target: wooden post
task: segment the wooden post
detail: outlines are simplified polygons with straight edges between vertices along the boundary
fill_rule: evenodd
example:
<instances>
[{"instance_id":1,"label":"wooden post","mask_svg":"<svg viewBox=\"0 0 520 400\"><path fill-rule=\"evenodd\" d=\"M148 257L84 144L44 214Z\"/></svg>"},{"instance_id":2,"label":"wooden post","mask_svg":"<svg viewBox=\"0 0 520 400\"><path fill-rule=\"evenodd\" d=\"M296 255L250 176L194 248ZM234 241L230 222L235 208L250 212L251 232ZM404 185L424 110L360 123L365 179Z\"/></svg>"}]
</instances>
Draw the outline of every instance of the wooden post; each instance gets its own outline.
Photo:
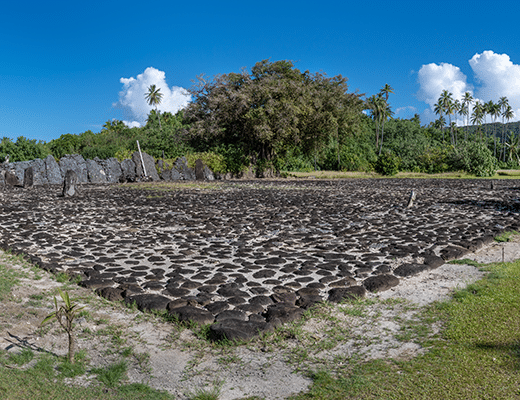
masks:
<instances>
[{"instance_id":1,"label":"wooden post","mask_svg":"<svg viewBox=\"0 0 520 400\"><path fill-rule=\"evenodd\" d=\"M137 141L137 145L140 156L141 161L143 169L144 174L145 178L147 175L145 166L142 154L139 143L138 139Z\"/></svg>"},{"instance_id":2,"label":"wooden post","mask_svg":"<svg viewBox=\"0 0 520 400\"><path fill-rule=\"evenodd\" d=\"M412 190L410 194L410 195L407 206L406 208L410 208L412 207L414 202L416 198L416 193Z\"/></svg>"}]
</instances>

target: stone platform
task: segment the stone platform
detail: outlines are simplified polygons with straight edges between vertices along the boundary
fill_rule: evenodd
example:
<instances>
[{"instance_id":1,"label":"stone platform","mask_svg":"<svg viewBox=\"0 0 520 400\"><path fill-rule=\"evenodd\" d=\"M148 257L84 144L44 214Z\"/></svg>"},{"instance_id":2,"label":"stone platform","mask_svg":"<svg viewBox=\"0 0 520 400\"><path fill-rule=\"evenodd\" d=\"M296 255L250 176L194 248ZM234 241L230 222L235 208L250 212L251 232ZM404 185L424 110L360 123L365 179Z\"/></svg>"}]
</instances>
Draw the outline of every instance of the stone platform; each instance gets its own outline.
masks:
<instances>
[{"instance_id":1,"label":"stone platform","mask_svg":"<svg viewBox=\"0 0 520 400\"><path fill-rule=\"evenodd\" d=\"M93 288L104 297L136 304L142 310L165 310L180 319L211 325L214 338L248 339L255 334L299 317L305 309L319 301L327 300L336 302L373 292L387 290L408 277L432 269L490 243L493 237L507 230L519 230L520 188L516 181L495 181L493 191L489 180L417 180L372 179L364 180L304 181L236 181L167 188L150 184L80 186L80 195L72 198L60 197L61 188L56 185L25 190L17 187L0 190L0 246L24 253L43 268L80 277L82 286ZM413 208L405 208L411 190L418 195Z\"/></svg>"}]
</instances>

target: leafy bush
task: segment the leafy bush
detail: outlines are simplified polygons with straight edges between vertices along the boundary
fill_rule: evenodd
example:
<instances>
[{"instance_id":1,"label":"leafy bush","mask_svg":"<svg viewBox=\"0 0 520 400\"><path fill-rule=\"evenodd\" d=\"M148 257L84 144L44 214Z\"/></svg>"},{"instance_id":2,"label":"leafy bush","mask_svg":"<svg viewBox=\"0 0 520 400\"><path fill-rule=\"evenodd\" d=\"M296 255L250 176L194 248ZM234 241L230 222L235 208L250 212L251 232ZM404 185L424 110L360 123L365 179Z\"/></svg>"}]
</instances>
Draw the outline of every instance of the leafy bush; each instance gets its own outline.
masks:
<instances>
[{"instance_id":1,"label":"leafy bush","mask_svg":"<svg viewBox=\"0 0 520 400\"><path fill-rule=\"evenodd\" d=\"M375 167L376 172L386 176L392 176L396 174L399 170L400 158L392 152L386 151L379 156L377 161Z\"/></svg>"},{"instance_id":2,"label":"leafy bush","mask_svg":"<svg viewBox=\"0 0 520 400\"><path fill-rule=\"evenodd\" d=\"M207 165L213 172L220 173L224 173L227 171L227 167L225 158L223 155L212 152L203 152L199 153L191 153L186 155L187 160L189 168L194 168L197 159L201 159L205 165Z\"/></svg>"},{"instance_id":3,"label":"leafy bush","mask_svg":"<svg viewBox=\"0 0 520 400\"><path fill-rule=\"evenodd\" d=\"M462 170L480 177L489 177L495 175L498 167L496 158L492 154L491 150L481 143L473 142L467 142L453 150L449 157L451 166L455 169Z\"/></svg>"},{"instance_id":4,"label":"leafy bush","mask_svg":"<svg viewBox=\"0 0 520 400\"><path fill-rule=\"evenodd\" d=\"M419 165L420 172L431 173L442 173L447 171L450 169L450 165L448 163L448 148L440 146L436 146L434 147L430 147L425 150L424 153L419 156L417 160Z\"/></svg>"},{"instance_id":5,"label":"leafy bush","mask_svg":"<svg viewBox=\"0 0 520 400\"><path fill-rule=\"evenodd\" d=\"M5 137L0 140L0 163L4 161L6 155L9 155L10 162L25 161L29 161L37 158L44 159L51 153L43 141L30 140L20 135L14 143L10 138Z\"/></svg>"}]
</instances>

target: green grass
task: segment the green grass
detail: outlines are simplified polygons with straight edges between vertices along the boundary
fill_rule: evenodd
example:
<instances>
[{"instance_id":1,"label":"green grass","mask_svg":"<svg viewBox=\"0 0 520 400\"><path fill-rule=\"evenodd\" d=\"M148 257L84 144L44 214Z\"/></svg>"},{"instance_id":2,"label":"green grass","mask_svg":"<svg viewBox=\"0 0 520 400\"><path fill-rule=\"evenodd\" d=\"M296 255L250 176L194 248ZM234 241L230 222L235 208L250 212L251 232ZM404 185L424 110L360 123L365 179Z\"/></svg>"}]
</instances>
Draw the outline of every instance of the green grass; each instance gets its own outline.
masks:
<instances>
[{"instance_id":1,"label":"green grass","mask_svg":"<svg viewBox=\"0 0 520 400\"><path fill-rule=\"evenodd\" d=\"M491 264L485 268L491 272L488 277L456 293L451 301L432 305L424 312L430 322L436 320L444 323L445 328L438 339L428 340L429 350L425 354L408 361L399 361L388 359L363 362L354 360L345 371L335 374L328 370L312 372L313 384L308 392L299 394L291 399L494 399L511 399L520 398L520 261L512 263Z\"/></svg>"},{"instance_id":2,"label":"green grass","mask_svg":"<svg viewBox=\"0 0 520 400\"><path fill-rule=\"evenodd\" d=\"M58 366L64 364L59 364L59 358L48 354L42 354L37 357L37 362L31 368L13 368L7 365L4 356L0 364L0 398L4 400L44 400L48 399L61 400L172 400L174 397L162 391L158 391L141 384L132 384L128 385L118 384L121 374L112 372L112 386L97 384L95 380L89 387L81 387L72 385L63 379L69 375L60 373Z\"/></svg>"},{"instance_id":3,"label":"green grass","mask_svg":"<svg viewBox=\"0 0 520 400\"><path fill-rule=\"evenodd\" d=\"M93 369L92 372L97 375L97 379L104 384L109 387L113 387L122 382L122 380L126 379L126 375L128 368L126 361L124 360L106 367L102 368Z\"/></svg>"},{"instance_id":4,"label":"green grass","mask_svg":"<svg viewBox=\"0 0 520 400\"><path fill-rule=\"evenodd\" d=\"M502 233L502 234L495 237L495 241L500 242L509 242L514 236L519 235L519 232L515 231L509 231Z\"/></svg>"}]
</instances>

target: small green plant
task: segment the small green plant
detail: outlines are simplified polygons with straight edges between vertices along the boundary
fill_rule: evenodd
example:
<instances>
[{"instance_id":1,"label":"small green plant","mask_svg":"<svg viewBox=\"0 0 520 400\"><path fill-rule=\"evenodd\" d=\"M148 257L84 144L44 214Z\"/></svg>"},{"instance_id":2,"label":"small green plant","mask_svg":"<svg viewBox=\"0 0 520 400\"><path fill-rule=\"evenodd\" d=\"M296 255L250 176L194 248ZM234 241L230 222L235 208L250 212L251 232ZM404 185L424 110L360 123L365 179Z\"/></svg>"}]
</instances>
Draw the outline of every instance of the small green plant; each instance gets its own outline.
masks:
<instances>
[{"instance_id":1,"label":"small green plant","mask_svg":"<svg viewBox=\"0 0 520 400\"><path fill-rule=\"evenodd\" d=\"M212 389L205 389L197 388L194 392L185 394L191 400L218 400L220 396L223 383L222 381L220 382L214 382L214 385Z\"/></svg>"},{"instance_id":2,"label":"small green plant","mask_svg":"<svg viewBox=\"0 0 520 400\"><path fill-rule=\"evenodd\" d=\"M26 348L19 353L9 355L9 361L18 365L24 365L28 363L33 360L34 356L33 350Z\"/></svg>"},{"instance_id":3,"label":"small green plant","mask_svg":"<svg viewBox=\"0 0 520 400\"><path fill-rule=\"evenodd\" d=\"M78 362L72 363L67 359L58 365L57 369L61 374L62 376L66 377L71 378L82 375L86 372L85 362Z\"/></svg>"},{"instance_id":4,"label":"small green plant","mask_svg":"<svg viewBox=\"0 0 520 400\"><path fill-rule=\"evenodd\" d=\"M128 368L126 361L124 360L104 368L97 368L92 370L93 373L97 375L97 379L104 384L109 387L113 387L117 385L120 381L126 377L126 373Z\"/></svg>"},{"instance_id":5,"label":"small green plant","mask_svg":"<svg viewBox=\"0 0 520 400\"><path fill-rule=\"evenodd\" d=\"M59 307L56 297L54 297L55 307L55 311L47 316L42 322L41 326L54 319L56 319L60 325L66 332L68 336L68 359L71 364L74 364L75 341L74 330L74 321L78 312L84 307L78 307L78 304L72 302L67 292L64 292L58 289L60 296L65 304Z\"/></svg>"}]
</instances>

